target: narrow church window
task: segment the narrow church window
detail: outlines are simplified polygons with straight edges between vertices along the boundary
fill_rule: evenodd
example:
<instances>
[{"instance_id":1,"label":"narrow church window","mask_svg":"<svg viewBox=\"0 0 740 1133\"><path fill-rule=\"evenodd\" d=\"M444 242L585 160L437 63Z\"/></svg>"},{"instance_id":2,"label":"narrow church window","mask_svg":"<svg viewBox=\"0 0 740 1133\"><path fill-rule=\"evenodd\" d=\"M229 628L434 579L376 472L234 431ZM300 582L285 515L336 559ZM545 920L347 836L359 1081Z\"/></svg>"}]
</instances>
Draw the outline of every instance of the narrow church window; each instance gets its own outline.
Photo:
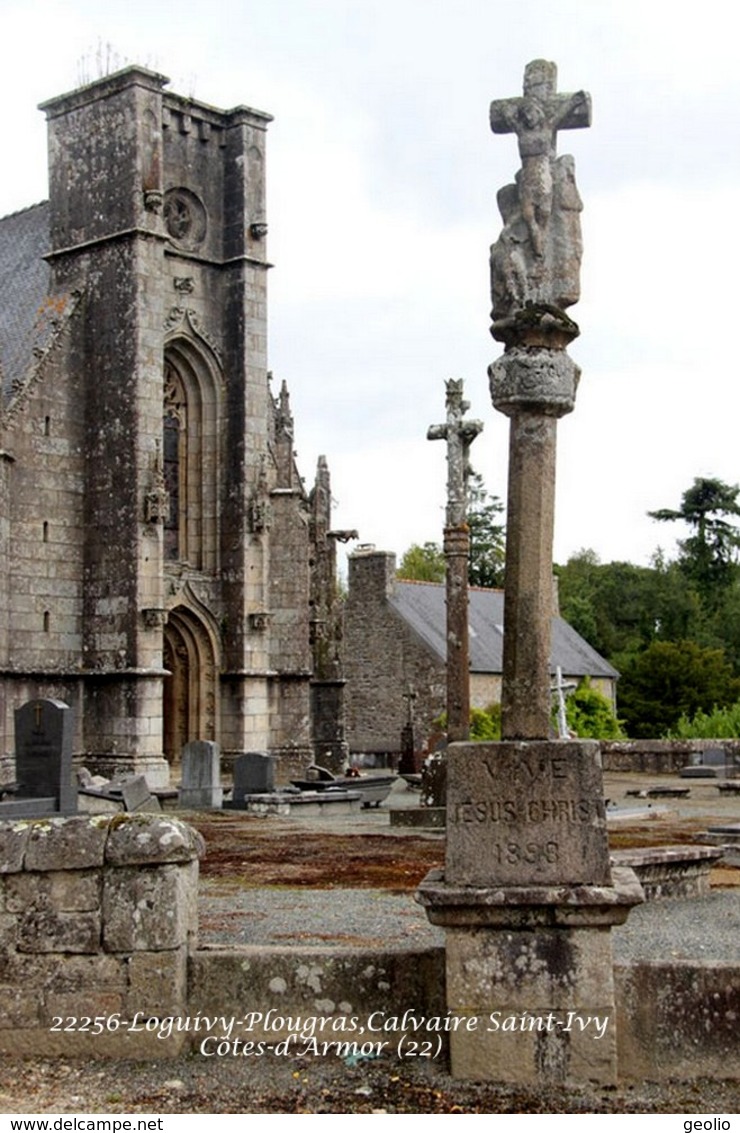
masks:
<instances>
[{"instance_id":1,"label":"narrow church window","mask_svg":"<svg viewBox=\"0 0 740 1133\"><path fill-rule=\"evenodd\" d=\"M164 556L166 561L189 560L187 535L188 509L187 482L184 478L187 471L187 403L185 391L179 374L171 364L165 363L163 435L163 471L166 489L169 495L169 512L164 524Z\"/></svg>"},{"instance_id":2,"label":"narrow church window","mask_svg":"<svg viewBox=\"0 0 740 1133\"><path fill-rule=\"evenodd\" d=\"M43 532L42 538L44 543L48 543L49 529L49 525L47 521L44 521L42 530Z\"/></svg>"},{"instance_id":3,"label":"narrow church window","mask_svg":"<svg viewBox=\"0 0 740 1133\"><path fill-rule=\"evenodd\" d=\"M44 422L44 436L50 436L50 417L46 415Z\"/></svg>"},{"instance_id":4,"label":"narrow church window","mask_svg":"<svg viewBox=\"0 0 740 1133\"><path fill-rule=\"evenodd\" d=\"M164 417L163 456L163 470L165 486L169 496L169 509L164 524L164 556L166 560L177 560L180 555L179 529L180 525L180 501L179 490L180 468L180 423L176 417L169 413Z\"/></svg>"},{"instance_id":5,"label":"narrow church window","mask_svg":"<svg viewBox=\"0 0 740 1133\"><path fill-rule=\"evenodd\" d=\"M218 549L219 389L216 372L185 338L169 343L164 359L163 420L163 470L166 488L170 497L170 512L164 531L165 560L185 563L198 570L212 571L216 568Z\"/></svg>"},{"instance_id":6,"label":"narrow church window","mask_svg":"<svg viewBox=\"0 0 740 1133\"><path fill-rule=\"evenodd\" d=\"M50 628L50 615L49 611L45 611L43 615L43 630L48 633Z\"/></svg>"}]
</instances>

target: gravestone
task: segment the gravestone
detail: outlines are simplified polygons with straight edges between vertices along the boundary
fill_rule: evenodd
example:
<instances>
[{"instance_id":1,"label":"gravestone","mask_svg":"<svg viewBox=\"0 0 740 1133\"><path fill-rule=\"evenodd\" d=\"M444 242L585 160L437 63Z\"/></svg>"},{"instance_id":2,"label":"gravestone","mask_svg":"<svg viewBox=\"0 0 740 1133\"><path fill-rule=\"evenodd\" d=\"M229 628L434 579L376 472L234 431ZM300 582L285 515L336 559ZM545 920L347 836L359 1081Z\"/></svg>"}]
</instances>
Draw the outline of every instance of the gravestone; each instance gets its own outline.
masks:
<instances>
[{"instance_id":1,"label":"gravestone","mask_svg":"<svg viewBox=\"0 0 740 1133\"><path fill-rule=\"evenodd\" d=\"M49 699L37 699L27 703L15 711L16 783L15 800L2 804L3 815L30 816L54 813L69 815L77 812L77 789L73 779L72 762L72 711L68 705L60 701Z\"/></svg>"},{"instance_id":2,"label":"gravestone","mask_svg":"<svg viewBox=\"0 0 740 1133\"><path fill-rule=\"evenodd\" d=\"M187 743L182 750L182 781L179 796L179 804L180 808L198 809L221 808L223 803L223 792L220 776L220 745L212 741L197 740Z\"/></svg>"},{"instance_id":3,"label":"gravestone","mask_svg":"<svg viewBox=\"0 0 740 1133\"><path fill-rule=\"evenodd\" d=\"M145 775L138 775L125 780L120 784L121 794L125 811L129 812L144 811L159 811L160 807L157 799L152 794Z\"/></svg>"},{"instance_id":4,"label":"gravestone","mask_svg":"<svg viewBox=\"0 0 740 1133\"><path fill-rule=\"evenodd\" d=\"M522 164L515 181L498 195L505 227L491 254L494 339L505 344L504 354L489 368L493 406L510 418L501 743L451 743L447 757L447 842L444 874L429 874L416 894L431 921L446 928L447 1009L467 1021L450 1035L451 1070L455 1077L537 1084L614 1083L618 1073L611 926L625 920L631 907L643 899L639 884L629 867L610 868L599 745L595 741L550 740L551 691L552 557L557 419L573 410L580 372L565 350L580 331L563 309L578 301L581 239L573 159L555 155L558 130L590 125L589 95L557 93L555 64L537 59L525 68L523 97L496 101L490 106L493 132L516 134Z\"/></svg>"},{"instance_id":5,"label":"gravestone","mask_svg":"<svg viewBox=\"0 0 740 1133\"><path fill-rule=\"evenodd\" d=\"M255 794L269 794L275 790L275 757L263 752L249 752L236 757L234 762L233 777L232 807L238 809L246 809L245 796Z\"/></svg>"}]
</instances>

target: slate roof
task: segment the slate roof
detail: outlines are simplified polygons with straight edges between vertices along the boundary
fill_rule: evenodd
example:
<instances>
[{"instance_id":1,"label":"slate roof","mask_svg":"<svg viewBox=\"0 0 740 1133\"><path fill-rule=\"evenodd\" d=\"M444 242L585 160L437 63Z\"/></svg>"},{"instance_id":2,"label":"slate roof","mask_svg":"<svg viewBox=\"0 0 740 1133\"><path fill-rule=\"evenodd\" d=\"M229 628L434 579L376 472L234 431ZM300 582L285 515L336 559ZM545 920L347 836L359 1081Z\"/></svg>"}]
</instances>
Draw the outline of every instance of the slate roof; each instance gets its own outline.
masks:
<instances>
[{"instance_id":1,"label":"slate roof","mask_svg":"<svg viewBox=\"0 0 740 1133\"><path fill-rule=\"evenodd\" d=\"M422 639L442 662L446 662L446 623L445 588L443 584L414 582L397 580L389 604ZM469 630L470 672L501 673L503 668L503 627L504 591L472 587L469 591ZM576 677L585 676L616 679L619 673L602 657L562 618L556 616L553 620L551 671L559 664L564 675Z\"/></svg>"},{"instance_id":2,"label":"slate roof","mask_svg":"<svg viewBox=\"0 0 740 1133\"><path fill-rule=\"evenodd\" d=\"M50 249L50 203L46 201L0 219L0 381L2 385L2 402L8 402L13 384L24 377L33 360L33 348L46 346L52 327L47 320L39 327L37 317L49 289L49 267L42 257Z\"/></svg>"}]
</instances>

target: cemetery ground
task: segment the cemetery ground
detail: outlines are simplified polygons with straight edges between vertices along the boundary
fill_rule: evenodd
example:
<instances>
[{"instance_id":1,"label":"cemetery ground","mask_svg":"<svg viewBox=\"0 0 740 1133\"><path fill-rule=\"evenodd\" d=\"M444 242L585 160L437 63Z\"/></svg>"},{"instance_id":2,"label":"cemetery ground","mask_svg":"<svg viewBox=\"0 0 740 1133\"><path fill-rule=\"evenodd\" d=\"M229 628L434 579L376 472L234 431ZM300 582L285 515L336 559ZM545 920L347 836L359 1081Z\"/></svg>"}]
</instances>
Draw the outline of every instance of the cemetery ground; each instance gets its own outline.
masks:
<instances>
[{"instance_id":1,"label":"cemetery ground","mask_svg":"<svg viewBox=\"0 0 740 1133\"><path fill-rule=\"evenodd\" d=\"M618 1087L536 1088L452 1081L443 1060L399 1059L394 1054L371 1060L335 1057L205 1058L195 1053L172 1061L99 1063L80 1060L14 1060L6 1065L0 1088L0 1111L7 1113L230 1113L518 1113L736 1113L740 1107L740 1081L709 1079L622 1083ZM303 820L253 817L237 811L179 812L205 835L208 850L200 868L200 947L248 944L317 947L408 948L443 942L441 932L430 925L411 896L420 879L444 858L443 837L390 826L386 806L343 818ZM674 776L605 774L605 794L622 806L641 808L640 818L609 826L613 849L692 842L709 825L738 822L739 799L721 795L712 779L687 782ZM650 921L639 922L640 908L633 913L633 944L615 941L615 952L644 944L657 925L656 956L693 951L703 959L728 958L728 946L740 964L740 867L724 866L711 871L712 899L732 901L732 915L721 931L709 920L703 900L654 902ZM691 786L689 799L626 799L626 791L652 785ZM390 798L390 806L408 805L408 793L397 790Z\"/></svg>"}]
</instances>

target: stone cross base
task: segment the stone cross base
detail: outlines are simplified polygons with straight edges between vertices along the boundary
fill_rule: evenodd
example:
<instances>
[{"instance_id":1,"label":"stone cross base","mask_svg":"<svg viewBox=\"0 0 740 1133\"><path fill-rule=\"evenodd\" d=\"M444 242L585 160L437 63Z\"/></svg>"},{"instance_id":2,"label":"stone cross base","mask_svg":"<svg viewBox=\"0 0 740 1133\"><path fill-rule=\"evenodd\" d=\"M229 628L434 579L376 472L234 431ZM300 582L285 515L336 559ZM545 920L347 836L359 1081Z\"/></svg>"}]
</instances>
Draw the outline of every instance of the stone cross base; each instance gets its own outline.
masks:
<instances>
[{"instance_id":1,"label":"stone cross base","mask_svg":"<svg viewBox=\"0 0 740 1133\"><path fill-rule=\"evenodd\" d=\"M567 1083L589 1080L610 1084L617 1077L611 926L625 920L631 907L644 899L632 870L610 870L599 744L592 741L542 741L451 744L447 756L447 840L445 874L430 874L416 893L431 922L446 928L447 1009L467 1021L449 1034L453 1076L482 1080Z\"/></svg>"},{"instance_id":2,"label":"stone cross base","mask_svg":"<svg viewBox=\"0 0 740 1133\"><path fill-rule=\"evenodd\" d=\"M446 927L447 1011L465 1021L450 1033L451 1074L456 1078L526 1084L575 1084L590 1081L605 1085L617 1082L617 1054L611 925L624 922L632 906L642 901L641 887L630 869L615 870L612 886L561 886L488 889L446 885L441 871L430 872L416 893L431 922Z\"/></svg>"}]
</instances>

